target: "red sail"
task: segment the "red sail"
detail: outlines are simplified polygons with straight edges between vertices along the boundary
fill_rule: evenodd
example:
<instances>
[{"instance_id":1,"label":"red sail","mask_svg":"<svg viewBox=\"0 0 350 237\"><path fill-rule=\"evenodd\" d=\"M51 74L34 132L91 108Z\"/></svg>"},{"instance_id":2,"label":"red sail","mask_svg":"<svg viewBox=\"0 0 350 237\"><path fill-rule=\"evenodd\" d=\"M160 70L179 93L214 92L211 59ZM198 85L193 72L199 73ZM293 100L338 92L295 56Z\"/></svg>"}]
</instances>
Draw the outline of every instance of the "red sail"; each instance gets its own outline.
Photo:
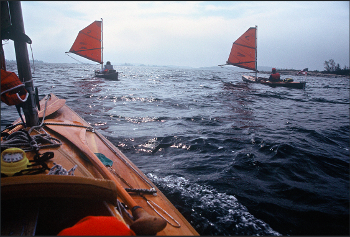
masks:
<instances>
[{"instance_id":1,"label":"red sail","mask_svg":"<svg viewBox=\"0 0 350 237\"><path fill-rule=\"evenodd\" d=\"M225 63L232 65L247 69L253 70L256 71L256 27L251 27L239 38L234 42L227 62Z\"/></svg>"},{"instance_id":2,"label":"red sail","mask_svg":"<svg viewBox=\"0 0 350 237\"><path fill-rule=\"evenodd\" d=\"M102 63L101 54L101 29L102 21L96 21L91 24L79 32L79 33L69 52L74 53L78 55L96 62L101 63Z\"/></svg>"}]
</instances>

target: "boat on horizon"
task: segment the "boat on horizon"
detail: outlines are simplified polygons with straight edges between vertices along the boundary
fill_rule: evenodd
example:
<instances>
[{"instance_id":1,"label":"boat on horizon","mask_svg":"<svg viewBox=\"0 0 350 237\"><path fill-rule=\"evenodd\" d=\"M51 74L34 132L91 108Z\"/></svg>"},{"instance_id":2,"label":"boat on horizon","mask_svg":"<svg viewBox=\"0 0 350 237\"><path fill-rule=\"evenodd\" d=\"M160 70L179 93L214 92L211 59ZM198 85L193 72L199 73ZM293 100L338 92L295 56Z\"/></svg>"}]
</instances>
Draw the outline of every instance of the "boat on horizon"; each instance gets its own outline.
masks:
<instances>
[{"instance_id":1,"label":"boat on horizon","mask_svg":"<svg viewBox=\"0 0 350 237\"><path fill-rule=\"evenodd\" d=\"M287 87L291 88L304 89L306 84L306 81L296 82L291 78L277 82L271 82L268 78L258 77L257 74L258 73L257 66L257 26L251 27L243 34L233 43L229 57L225 64L218 66L231 65L246 69L251 70L255 72L255 76L245 75L242 76L242 80L246 82L257 83L267 85L273 87Z\"/></svg>"},{"instance_id":2,"label":"boat on horizon","mask_svg":"<svg viewBox=\"0 0 350 237\"><path fill-rule=\"evenodd\" d=\"M80 56L95 62L101 64L101 70L95 70L94 76L96 77L115 80L118 80L118 73L108 61L104 69L103 64L103 20L101 17L101 21L95 21L80 31L79 32L73 44L68 53L73 53Z\"/></svg>"},{"instance_id":3,"label":"boat on horizon","mask_svg":"<svg viewBox=\"0 0 350 237\"><path fill-rule=\"evenodd\" d=\"M21 97L24 102L16 103L20 117L1 132L1 235L116 235L131 235L190 236L199 234L167 198L140 169L136 166L113 144L66 104L66 100L49 93L40 101L31 73L27 45L30 41L23 40L25 35L21 5L20 1L1 1L1 28L10 25L15 31L16 38L5 38L14 40L18 73L8 73L14 78L20 80L21 85L2 93L1 100L8 102L5 98L8 94L14 98L22 96L16 91L23 86L28 94L27 98ZM2 62L1 72L6 72L6 64ZM24 119L20 111L21 107L24 113Z\"/></svg>"}]
</instances>

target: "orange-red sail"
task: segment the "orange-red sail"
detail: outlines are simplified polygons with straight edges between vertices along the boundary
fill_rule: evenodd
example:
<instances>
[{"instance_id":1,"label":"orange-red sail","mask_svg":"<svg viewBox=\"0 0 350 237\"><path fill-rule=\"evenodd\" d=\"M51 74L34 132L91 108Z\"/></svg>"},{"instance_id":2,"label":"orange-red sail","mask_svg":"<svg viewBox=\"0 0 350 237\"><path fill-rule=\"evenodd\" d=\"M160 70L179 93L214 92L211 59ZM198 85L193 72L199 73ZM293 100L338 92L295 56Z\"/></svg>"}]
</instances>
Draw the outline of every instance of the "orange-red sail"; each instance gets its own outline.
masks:
<instances>
[{"instance_id":1,"label":"orange-red sail","mask_svg":"<svg viewBox=\"0 0 350 237\"><path fill-rule=\"evenodd\" d=\"M102 21L94 21L94 22L79 32L78 35L69 52L74 53L78 55L96 62L101 63L102 63L101 50L102 50L101 43L101 29Z\"/></svg>"},{"instance_id":2,"label":"orange-red sail","mask_svg":"<svg viewBox=\"0 0 350 237\"><path fill-rule=\"evenodd\" d=\"M239 38L234 42L228 59L226 63L232 65L247 69L253 70L255 71L257 70L256 65L256 27L251 27Z\"/></svg>"}]
</instances>

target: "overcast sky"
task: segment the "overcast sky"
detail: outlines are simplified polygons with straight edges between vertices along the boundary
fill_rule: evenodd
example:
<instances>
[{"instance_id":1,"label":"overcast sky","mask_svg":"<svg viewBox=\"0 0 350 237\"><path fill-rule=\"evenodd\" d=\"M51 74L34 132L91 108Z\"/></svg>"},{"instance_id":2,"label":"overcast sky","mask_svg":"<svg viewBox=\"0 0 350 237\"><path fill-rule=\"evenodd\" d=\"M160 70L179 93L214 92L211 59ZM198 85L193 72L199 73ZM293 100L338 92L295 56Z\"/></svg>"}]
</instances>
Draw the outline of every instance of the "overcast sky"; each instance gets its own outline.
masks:
<instances>
[{"instance_id":1,"label":"overcast sky","mask_svg":"<svg viewBox=\"0 0 350 237\"><path fill-rule=\"evenodd\" d=\"M258 26L257 36L258 58L258 66L270 66L279 68L302 69L307 67L311 70L324 70L324 61L332 59L342 67L349 66L349 1L313 1L309 2L293 1L276 2L220 1L159 2L109 1L22 1L22 9L26 34L33 40L32 46L34 59L52 63L77 63L65 54L71 47L79 31L94 21L103 18L104 56L104 61L110 61L115 65L123 63L140 63L148 65L168 65L198 67L209 67L225 63L228 58L233 42L239 37L250 27ZM6 59L15 59L12 41L7 41L4 46ZM71 56L82 62L92 62L71 53Z\"/></svg>"}]
</instances>

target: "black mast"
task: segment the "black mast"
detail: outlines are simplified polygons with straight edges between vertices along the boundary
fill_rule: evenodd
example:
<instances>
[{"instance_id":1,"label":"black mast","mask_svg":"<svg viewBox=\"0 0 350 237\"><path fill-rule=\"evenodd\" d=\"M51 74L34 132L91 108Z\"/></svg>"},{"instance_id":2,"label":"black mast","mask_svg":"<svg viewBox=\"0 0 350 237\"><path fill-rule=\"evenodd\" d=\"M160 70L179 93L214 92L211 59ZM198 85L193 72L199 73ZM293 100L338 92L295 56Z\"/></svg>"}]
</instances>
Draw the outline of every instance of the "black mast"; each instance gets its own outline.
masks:
<instances>
[{"instance_id":1,"label":"black mast","mask_svg":"<svg viewBox=\"0 0 350 237\"><path fill-rule=\"evenodd\" d=\"M30 127L38 125L39 121L38 112L35 101L35 97L34 86L32 79L30 64L28 54L27 46L27 42L23 40L14 40L14 42L19 79L25 84L25 88L29 94L27 101L21 105L23 109L25 115L27 127L28 125ZM9 5L12 26L15 31L25 34L22 12L21 5L21 1L8 1Z\"/></svg>"}]
</instances>

